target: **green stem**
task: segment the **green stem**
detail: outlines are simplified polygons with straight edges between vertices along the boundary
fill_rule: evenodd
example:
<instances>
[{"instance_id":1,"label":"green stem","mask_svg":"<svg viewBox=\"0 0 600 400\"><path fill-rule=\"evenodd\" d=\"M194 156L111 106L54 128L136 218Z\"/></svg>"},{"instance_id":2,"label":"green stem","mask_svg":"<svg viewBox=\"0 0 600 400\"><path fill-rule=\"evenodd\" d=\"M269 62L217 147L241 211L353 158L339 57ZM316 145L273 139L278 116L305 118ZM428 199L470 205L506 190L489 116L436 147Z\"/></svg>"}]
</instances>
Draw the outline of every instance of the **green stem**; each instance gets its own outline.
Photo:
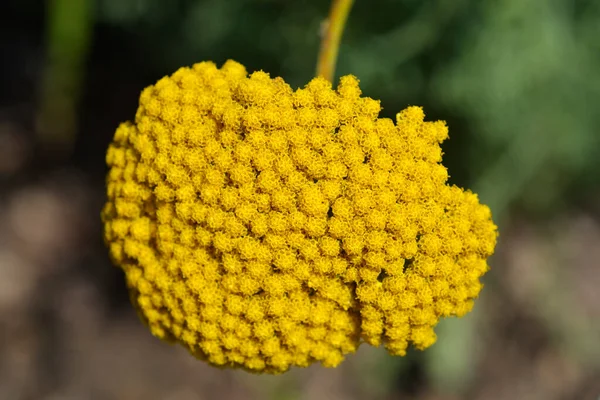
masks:
<instances>
[{"instance_id":1,"label":"green stem","mask_svg":"<svg viewBox=\"0 0 600 400\"><path fill-rule=\"evenodd\" d=\"M77 125L77 107L80 98L84 74L85 65L92 31L92 2L88 0L50 0L47 6L47 61L44 69L40 91L40 100L37 118L37 131L39 139L46 151L65 156L70 152L75 140Z\"/></svg>"},{"instance_id":2,"label":"green stem","mask_svg":"<svg viewBox=\"0 0 600 400\"><path fill-rule=\"evenodd\" d=\"M333 0L328 20L326 22L325 31L323 34L316 72L317 76L322 76L330 81L333 81L339 48L341 39L347 19L353 4L353 0Z\"/></svg>"}]
</instances>

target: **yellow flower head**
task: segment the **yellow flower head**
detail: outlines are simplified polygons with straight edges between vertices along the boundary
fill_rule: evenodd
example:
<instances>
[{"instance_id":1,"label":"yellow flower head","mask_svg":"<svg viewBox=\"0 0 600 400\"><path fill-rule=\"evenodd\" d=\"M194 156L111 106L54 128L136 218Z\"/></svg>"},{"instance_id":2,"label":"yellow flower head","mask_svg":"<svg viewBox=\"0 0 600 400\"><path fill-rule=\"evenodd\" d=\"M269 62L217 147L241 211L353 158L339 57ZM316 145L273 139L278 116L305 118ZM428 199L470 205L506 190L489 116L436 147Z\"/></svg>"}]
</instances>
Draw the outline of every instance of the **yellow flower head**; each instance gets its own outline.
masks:
<instances>
[{"instance_id":1,"label":"yellow flower head","mask_svg":"<svg viewBox=\"0 0 600 400\"><path fill-rule=\"evenodd\" d=\"M410 107L396 115L396 121L379 117L380 102L361 95L356 77L344 76L335 91L324 78L314 78L305 88L294 91L280 78L271 78L263 71L248 76L244 66L230 60L219 69L209 61L184 68L143 90L134 123L121 123L108 150L107 202L102 213L111 258L125 273L132 300L155 336L183 344L192 354L217 366L241 367L251 371L277 373L318 361L329 368L337 365L362 342L385 346L393 355L404 355L409 343L421 350L435 343L434 327L441 317L468 313L482 286L479 279L488 269L486 260L494 251L497 233L488 207L480 204L475 194L446 184L448 176L439 144L448 136L445 122L425 122L422 108Z\"/></svg>"}]
</instances>

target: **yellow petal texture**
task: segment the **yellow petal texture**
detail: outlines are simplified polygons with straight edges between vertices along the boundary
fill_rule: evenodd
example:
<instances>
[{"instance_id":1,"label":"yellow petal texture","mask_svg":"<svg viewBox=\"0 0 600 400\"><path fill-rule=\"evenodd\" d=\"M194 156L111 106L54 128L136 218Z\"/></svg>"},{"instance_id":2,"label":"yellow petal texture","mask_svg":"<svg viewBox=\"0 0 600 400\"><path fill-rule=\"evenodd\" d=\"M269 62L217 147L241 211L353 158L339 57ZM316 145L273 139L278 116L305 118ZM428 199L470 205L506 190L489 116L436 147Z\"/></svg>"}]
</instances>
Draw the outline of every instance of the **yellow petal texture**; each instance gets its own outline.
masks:
<instances>
[{"instance_id":1,"label":"yellow petal texture","mask_svg":"<svg viewBox=\"0 0 600 400\"><path fill-rule=\"evenodd\" d=\"M121 123L108 150L107 202L102 213L106 240L113 262L124 271L133 303L155 336L182 344L195 356L217 366L238 367L257 372L277 373L316 362L334 368L363 342L385 346L393 355L404 355L409 344L421 350L435 343L434 327L442 316L461 316L469 312L482 286L479 280L488 268L486 260L494 251L497 233L489 208L479 203L477 195L448 184L440 144L448 134L445 122L425 122L422 108L410 107L396 115L396 121L379 117L380 102L363 96L355 76L342 77L335 91L327 81L319 77L294 92L281 78L272 78L263 71L248 75L243 65L228 60L220 69L208 61L180 70L142 91L134 122Z\"/></svg>"}]
</instances>

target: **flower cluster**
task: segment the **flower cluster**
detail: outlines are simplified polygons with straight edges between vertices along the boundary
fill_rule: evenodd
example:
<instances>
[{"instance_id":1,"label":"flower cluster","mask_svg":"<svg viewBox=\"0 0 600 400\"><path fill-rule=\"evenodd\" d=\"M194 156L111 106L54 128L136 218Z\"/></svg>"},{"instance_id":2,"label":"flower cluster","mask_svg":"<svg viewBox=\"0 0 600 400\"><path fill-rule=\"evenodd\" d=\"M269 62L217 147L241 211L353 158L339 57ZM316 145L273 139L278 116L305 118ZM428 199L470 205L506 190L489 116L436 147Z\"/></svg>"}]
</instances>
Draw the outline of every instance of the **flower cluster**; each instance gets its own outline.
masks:
<instances>
[{"instance_id":1,"label":"flower cluster","mask_svg":"<svg viewBox=\"0 0 600 400\"><path fill-rule=\"evenodd\" d=\"M121 123L108 150L107 202L102 213L106 240L112 259L125 273L132 300L155 336L183 344L192 354L214 365L240 367L253 371L275 373L316 362L335 367L362 342L385 346L393 355L404 355L409 343L421 350L436 342L434 328L440 317L466 314L482 287L479 279L488 269L486 259L493 253L497 234L489 208L478 203L477 195L448 184L440 144L448 135L444 122L425 122L421 108L410 107L396 115L396 121L379 117L380 102L362 96L356 77L344 76L335 91L324 78L315 78L304 88L294 91L280 78L271 78L264 72L247 73L243 66L230 60L219 69L209 61L184 68L143 90L134 123Z\"/></svg>"}]
</instances>

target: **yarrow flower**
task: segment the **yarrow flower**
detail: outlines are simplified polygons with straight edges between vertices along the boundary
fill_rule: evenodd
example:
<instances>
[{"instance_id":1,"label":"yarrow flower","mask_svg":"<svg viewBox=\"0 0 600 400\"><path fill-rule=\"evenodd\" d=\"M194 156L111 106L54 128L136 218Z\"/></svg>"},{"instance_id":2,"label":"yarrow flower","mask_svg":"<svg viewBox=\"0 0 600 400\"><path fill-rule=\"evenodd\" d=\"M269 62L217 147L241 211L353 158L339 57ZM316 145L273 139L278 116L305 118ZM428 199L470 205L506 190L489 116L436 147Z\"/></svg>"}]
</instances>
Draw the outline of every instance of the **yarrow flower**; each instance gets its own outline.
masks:
<instances>
[{"instance_id":1,"label":"yarrow flower","mask_svg":"<svg viewBox=\"0 0 600 400\"><path fill-rule=\"evenodd\" d=\"M132 301L155 337L182 344L197 357L217 366L239 367L256 372L277 373L316 362L334 368L363 342L384 347L393 355L405 355L408 345L424 350L437 340L433 329L441 317L462 316L470 311L482 287L479 278L489 269L486 260L494 251L497 233L489 208L479 203L476 194L448 185L440 144L449 133L444 122L425 122L422 108L410 107L396 115L396 121L379 117L380 102L361 95L357 78L345 75L334 91L328 81L318 77L296 92L280 78L271 78L263 71L248 74L243 66L230 60L219 69L208 61L180 70L142 91L134 122L121 123L108 150L107 202L102 213L106 240L113 262L124 271Z\"/></svg>"}]
</instances>

